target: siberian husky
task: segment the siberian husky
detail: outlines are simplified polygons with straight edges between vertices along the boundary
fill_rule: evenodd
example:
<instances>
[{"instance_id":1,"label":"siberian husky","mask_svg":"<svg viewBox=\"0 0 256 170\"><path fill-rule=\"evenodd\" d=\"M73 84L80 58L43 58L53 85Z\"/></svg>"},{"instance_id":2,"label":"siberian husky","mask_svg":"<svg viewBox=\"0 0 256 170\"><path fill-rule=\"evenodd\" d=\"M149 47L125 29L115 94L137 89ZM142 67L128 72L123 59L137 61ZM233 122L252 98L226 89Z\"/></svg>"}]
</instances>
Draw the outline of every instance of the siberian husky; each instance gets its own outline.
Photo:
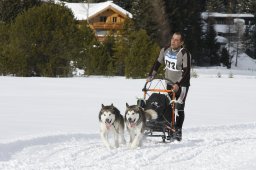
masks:
<instances>
[{"instance_id":1,"label":"siberian husky","mask_svg":"<svg viewBox=\"0 0 256 170\"><path fill-rule=\"evenodd\" d=\"M136 148L142 144L142 140L145 129L146 120L157 119L158 115L156 114L158 113L151 109L147 110L144 111L144 109L137 105L133 105L129 106L127 102L126 104L125 121L130 137L130 147L132 148Z\"/></svg>"},{"instance_id":2,"label":"siberian husky","mask_svg":"<svg viewBox=\"0 0 256 170\"><path fill-rule=\"evenodd\" d=\"M101 137L105 145L108 149L112 149L113 147L109 142L108 138L108 134L111 133L115 134L114 135L115 146L116 148L119 147L119 143L124 144L125 144L124 131L124 119L119 110L111 104L110 106L104 106L102 103L102 107L99 114L100 130Z\"/></svg>"}]
</instances>

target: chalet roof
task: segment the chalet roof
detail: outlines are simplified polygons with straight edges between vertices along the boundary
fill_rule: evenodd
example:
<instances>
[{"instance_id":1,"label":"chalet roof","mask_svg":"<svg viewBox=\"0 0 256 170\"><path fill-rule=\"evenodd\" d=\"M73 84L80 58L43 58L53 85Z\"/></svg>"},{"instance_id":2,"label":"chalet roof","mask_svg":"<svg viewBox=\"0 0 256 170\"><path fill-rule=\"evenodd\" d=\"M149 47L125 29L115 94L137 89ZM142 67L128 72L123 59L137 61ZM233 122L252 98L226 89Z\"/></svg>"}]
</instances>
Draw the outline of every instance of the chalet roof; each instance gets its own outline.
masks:
<instances>
[{"instance_id":1,"label":"chalet roof","mask_svg":"<svg viewBox=\"0 0 256 170\"><path fill-rule=\"evenodd\" d=\"M78 20L86 20L91 18L102 12L103 12L108 9L113 9L111 10L118 11L121 15L125 16L129 16L127 17L132 18L132 14L119 6L115 4L111 1L105 1L107 2L97 3L70 3L64 2L64 5L72 10L73 13L75 18Z\"/></svg>"},{"instance_id":2,"label":"chalet roof","mask_svg":"<svg viewBox=\"0 0 256 170\"><path fill-rule=\"evenodd\" d=\"M250 13L244 14L246 13L236 14L229 14L225 13L209 12L204 12L200 14L202 15L200 16L204 19L207 19L208 17L221 18L252 18L255 16L252 14L248 14Z\"/></svg>"}]
</instances>

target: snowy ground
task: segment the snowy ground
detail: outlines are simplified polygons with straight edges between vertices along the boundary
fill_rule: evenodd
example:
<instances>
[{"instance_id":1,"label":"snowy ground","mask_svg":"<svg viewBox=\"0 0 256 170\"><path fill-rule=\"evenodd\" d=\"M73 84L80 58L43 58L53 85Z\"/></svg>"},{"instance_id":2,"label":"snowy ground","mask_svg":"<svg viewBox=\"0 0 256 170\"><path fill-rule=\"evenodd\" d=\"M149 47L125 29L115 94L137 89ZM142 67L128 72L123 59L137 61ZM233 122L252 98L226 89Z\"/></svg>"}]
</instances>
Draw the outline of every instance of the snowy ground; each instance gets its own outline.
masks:
<instances>
[{"instance_id":1,"label":"snowy ground","mask_svg":"<svg viewBox=\"0 0 256 170\"><path fill-rule=\"evenodd\" d=\"M0 77L0 170L36 170L43 169L66 170L117 169L225 169L256 169L256 127L255 100L256 92L255 88L256 82L256 76L255 72L246 73L234 71L234 78L229 78L229 72L221 70L222 78L216 78L218 70L198 69L199 78L191 78L191 85L186 105L186 117L184 125L183 138L182 142L166 143L161 143L161 139L155 138L146 138L143 146L135 150L129 149L126 145L109 151L104 147L99 135L98 122L98 113L102 104L109 104L114 103L124 115L125 103L135 104L137 97L143 97L141 90L146 80L134 80L121 77L54 78L28 78ZM125 138L128 140L127 132Z\"/></svg>"}]
</instances>

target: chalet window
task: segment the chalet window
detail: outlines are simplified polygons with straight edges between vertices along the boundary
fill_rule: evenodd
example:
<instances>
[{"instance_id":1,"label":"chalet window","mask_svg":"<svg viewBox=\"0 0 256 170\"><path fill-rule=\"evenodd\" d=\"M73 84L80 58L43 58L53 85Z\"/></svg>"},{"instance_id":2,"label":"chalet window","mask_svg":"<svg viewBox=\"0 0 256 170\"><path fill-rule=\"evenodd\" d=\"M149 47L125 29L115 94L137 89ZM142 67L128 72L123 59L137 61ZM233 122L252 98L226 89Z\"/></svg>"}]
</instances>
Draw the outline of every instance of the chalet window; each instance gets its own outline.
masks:
<instances>
[{"instance_id":1,"label":"chalet window","mask_svg":"<svg viewBox=\"0 0 256 170\"><path fill-rule=\"evenodd\" d=\"M117 21L117 17L113 17L112 20L113 23L116 23Z\"/></svg>"},{"instance_id":2,"label":"chalet window","mask_svg":"<svg viewBox=\"0 0 256 170\"><path fill-rule=\"evenodd\" d=\"M96 36L106 36L108 32L107 30L100 29L96 29Z\"/></svg>"},{"instance_id":3,"label":"chalet window","mask_svg":"<svg viewBox=\"0 0 256 170\"><path fill-rule=\"evenodd\" d=\"M251 25L251 21L249 19L245 19L245 25Z\"/></svg>"},{"instance_id":4,"label":"chalet window","mask_svg":"<svg viewBox=\"0 0 256 170\"><path fill-rule=\"evenodd\" d=\"M216 24L227 24L225 19L220 18L216 18Z\"/></svg>"},{"instance_id":5,"label":"chalet window","mask_svg":"<svg viewBox=\"0 0 256 170\"><path fill-rule=\"evenodd\" d=\"M107 20L107 16L100 16L100 22L106 22Z\"/></svg>"}]
</instances>

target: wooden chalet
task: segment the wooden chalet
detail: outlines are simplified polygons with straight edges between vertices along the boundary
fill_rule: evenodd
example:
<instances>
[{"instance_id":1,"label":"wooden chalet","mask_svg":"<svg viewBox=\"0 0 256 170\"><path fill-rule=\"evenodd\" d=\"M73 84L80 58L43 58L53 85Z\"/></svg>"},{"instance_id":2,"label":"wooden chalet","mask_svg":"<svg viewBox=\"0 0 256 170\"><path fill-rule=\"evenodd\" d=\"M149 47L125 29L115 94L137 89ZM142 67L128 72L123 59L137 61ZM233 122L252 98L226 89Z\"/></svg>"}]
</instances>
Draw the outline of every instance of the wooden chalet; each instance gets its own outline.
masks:
<instances>
[{"instance_id":1,"label":"wooden chalet","mask_svg":"<svg viewBox=\"0 0 256 170\"><path fill-rule=\"evenodd\" d=\"M115 33L122 29L124 24L125 19L130 18L132 18L132 14L127 11L119 6L115 4L111 1L105 1L107 2L97 3L64 3L66 7L70 8L72 11L77 21L80 22L87 20L87 23L88 21L90 27L94 30L96 36L99 41L104 41L105 37L111 32Z\"/></svg>"}]
</instances>

